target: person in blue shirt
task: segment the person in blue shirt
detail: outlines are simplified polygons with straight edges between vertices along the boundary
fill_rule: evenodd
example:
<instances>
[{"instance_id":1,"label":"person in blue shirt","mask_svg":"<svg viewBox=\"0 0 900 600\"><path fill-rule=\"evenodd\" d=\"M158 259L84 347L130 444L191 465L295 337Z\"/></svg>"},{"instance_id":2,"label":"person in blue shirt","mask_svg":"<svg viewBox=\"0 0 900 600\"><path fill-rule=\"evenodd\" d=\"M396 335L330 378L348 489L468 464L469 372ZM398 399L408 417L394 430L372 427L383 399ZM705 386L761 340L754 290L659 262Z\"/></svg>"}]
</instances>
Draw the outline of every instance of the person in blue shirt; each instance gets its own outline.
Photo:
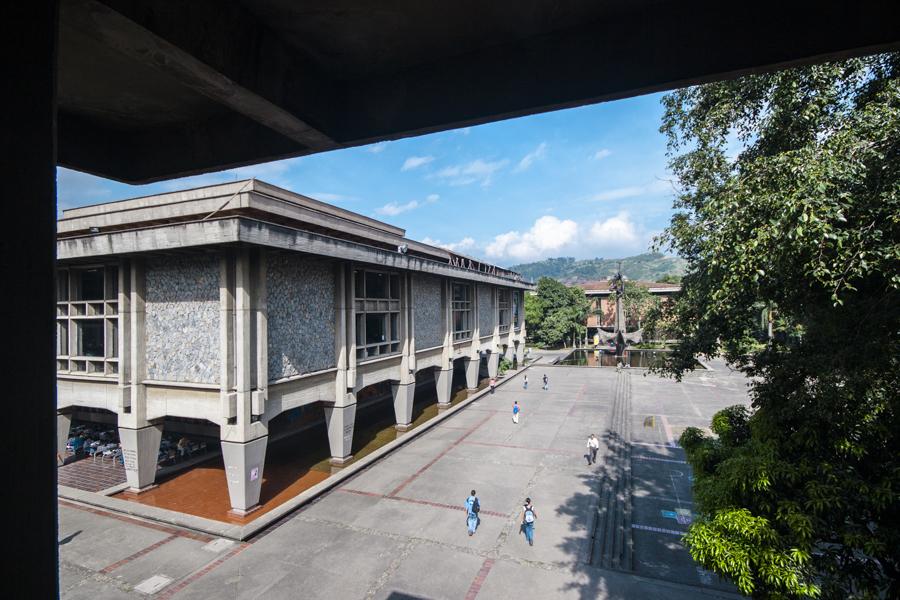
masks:
<instances>
[{"instance_id":1,"label":"person in blue shirt","mask_svg":"<svg viewBox=\"0 0 900 600\"><path fill-rule=\"evenodd\" d=\"M478 514L480 511L480 505L479 500L476 495L476 492L473 488L470 495L465 502L465 506L467 513L468 536L472 536L477 528L479 519Z\"/></svg>"},{"instance_id":2,"label":"person in blue shirt","mask_svg":"<svg viewBox=\"0 0 900 600\"><path fill-rule=\"evenodd\" d=\"M533 546L534 534L534 522L536 519L536 512L533 504L530 498L526 498L523 507L521 518L522 522L521 529L525 534L528 545Z\"/></svg>"}]
</instances>

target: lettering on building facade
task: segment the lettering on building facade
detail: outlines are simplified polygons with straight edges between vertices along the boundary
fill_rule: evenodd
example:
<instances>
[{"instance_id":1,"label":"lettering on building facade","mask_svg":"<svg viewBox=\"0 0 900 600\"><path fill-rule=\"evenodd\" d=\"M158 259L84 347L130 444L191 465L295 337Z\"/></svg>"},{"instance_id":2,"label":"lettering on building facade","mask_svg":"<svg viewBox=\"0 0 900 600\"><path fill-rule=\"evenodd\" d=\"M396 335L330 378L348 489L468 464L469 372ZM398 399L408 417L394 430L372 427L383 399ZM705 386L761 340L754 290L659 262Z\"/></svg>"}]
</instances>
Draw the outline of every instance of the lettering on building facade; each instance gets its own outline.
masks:
<instances>
[{"instance_id":1,"label":"lettering on building facade","mask_svg":"<svg viewBox=\"0 0 900 600\"><path fill-rule=\"evenodd\" d=\"M451 252L448 261L449 265L455 267L478 272L488 275L505 277L517 281L521 280L521 275L498 267L490 264L477 261L467 257L456 255Z\"/></svg>"}]
</instances>

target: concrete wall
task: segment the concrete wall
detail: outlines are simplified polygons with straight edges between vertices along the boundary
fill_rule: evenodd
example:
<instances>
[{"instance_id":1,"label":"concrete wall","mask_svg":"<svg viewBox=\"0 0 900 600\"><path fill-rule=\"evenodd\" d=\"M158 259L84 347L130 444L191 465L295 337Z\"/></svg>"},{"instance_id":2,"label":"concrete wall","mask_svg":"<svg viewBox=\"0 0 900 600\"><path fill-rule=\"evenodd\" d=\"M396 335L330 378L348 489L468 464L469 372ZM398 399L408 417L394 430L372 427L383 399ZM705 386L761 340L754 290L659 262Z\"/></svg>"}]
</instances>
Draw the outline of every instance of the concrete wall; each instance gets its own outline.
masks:
<instances>
[{"instance_id":1,"label":"concrete wall","mask_svg":"<svg viewBox=\"0 0 900 600\"><path fill-rule=\"evenodd\" d=\"M419 274L413 274L413 301L416 345L416 349L424 349L443 344L444 329L443 314L441 304L441 288L442 280L437 277Z\"/></svg>"},{"instance_id":2,"label":"concrete wall","mask_svg":"<svg viewBox=\"0 0 900 600\"><path fill-rule=\"evenodd\" d=\"M216 256L192 256L148 259L146 271L146 353L147 375L150 380L204 383L217 383L219 376L219 263Z\"/></svg>"},{"instance_id":3,"label":"concrete wall","mask_svg":"<svg viewBox=\"0 0 900 600\"><path fill-rule=\"evenodd\" d=\"M334 345L335 328L334 323L334 277L332 264L322 261L320 257L312 257L286 253L274 253L269 256L267 272L268 348L268 371L270 381L334 367L336 363Z\"/></svg>"},{"instance_id":4,"label":"concrete wall","mask_svg":"<svg viewBox=\"0 0 900 600\"><path fill-rule=\"evenodd\" d=\"M478 312L477 317L481 336L492 335L494 326L494 312L492 302L492 290L490 286L478 284L477 289Z\"/></svg>"}]
</instances>

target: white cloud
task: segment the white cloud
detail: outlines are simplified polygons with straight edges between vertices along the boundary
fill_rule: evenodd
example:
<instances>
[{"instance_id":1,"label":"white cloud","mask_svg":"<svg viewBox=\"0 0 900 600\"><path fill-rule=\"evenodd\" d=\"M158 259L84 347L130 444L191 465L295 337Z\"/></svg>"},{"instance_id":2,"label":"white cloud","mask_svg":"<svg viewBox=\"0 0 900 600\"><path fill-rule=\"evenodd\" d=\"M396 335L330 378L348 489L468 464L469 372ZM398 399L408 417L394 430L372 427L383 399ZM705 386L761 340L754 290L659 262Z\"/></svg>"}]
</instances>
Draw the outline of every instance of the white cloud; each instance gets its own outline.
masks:
<instances>
[{"instance_id":1,"label":"white cloud","mask_svg":"<svg viewBox=\"0 0 900 600\"><path fill-rule=\"evenodd\" d=\"M451 185L467 185L472 183L479 182L485 187L491 184L494 174L510 162L506 159L490 162L481 159L477 159L469 163L447 167L437 172L434 176L446 181Z\"/></svg>"},{"instance_id":2,"label":"white cloud","mask_svg":"<svg viewBox=\"0 0 900 600\"><path fill-rule=\"evenodd\" d=\"M627 247L633 246L639 242L639 237L634 224L630 219L627 213L622 212L615 216L603 221L595 221L590 228L590 237L593 243L598 243L607 244L612 241L619 245Z\"/></svg>"},{"instance_id":3,"label":"white cloud","mask_svg":"<svg viewBox=\"0 0 900 600\"><path fill-rule=\"evenodd\" d=\"M593 158L597 160L601 160L611 155L613 153L608 149L599 149L594 155Z\"/></svg>"},{"instance_id":4,"label":"white cloud","mask_svg":"<svg viewBox=\"0 0 900 600\"><path fill-rule=\"evenodd\" d=\"M387 146L388 142L381 142L374 144L365 148L366 152L377 154L382 152Z\"/></svg>"},{"instance_id":5,"label":"white cloud","mask_svg":"<svg viewBox=\"0 0 900 600\"><path fill-rule=\"evenodd\" d=\"M655 180L655 181L644 185L615 188L598 193L591 196L589 200L601 202L622 199L673 190L670 182L661 180Z\"/></svg>"},{"instance_id":6,"label":"white cloud","mask_svg":"<svg viewBox=\"0 0 900 600\"><path fill-rule=\"evenodd\" d=\"M402 166L401 171L405 171L415 169L431 162L434 160L434 156L412 156L407 158Z\"/></svg>"},{"instance_id":7,"label":"white cloud","mask_svg":"<svg viewBox=\"0 0 900 600\"><path fill-rule=\"evenodd\" d=\"M472 249L476 246L475 240L470 237L466 237L457 242L447 243L443 243L439 240L436 240L426 237L422 241L423 243L443 248L451 251L460 252L465 252Z\"/></svg>"},{"instance_id":8,"label":"white cloud","mask_svg":"<svg viewBox=\"0 0 900 600\"><path fill-rule=\"evenodd\" d=\"M541 142L535 150L525 155L517 165L513 172L521 172L529 169L534 162L535 161L545 156L547 144L545 142Z\"/></svg>"},{"instance_id":9,"label":"white cloud","mask_svg":"<svg viewBox=\"0 0 900 600\"><path fill-rule=\"evenodd\" d=\"M462 135L469 135L471 131L471 127L466 127L454 130L453 129L453 133L459 134Z\"/></svg>"},{"instance_id":10,"label":"white cloud","mask_svg":"<svg viewBox=\"0 0 900 600\"><path fill-rule=\"evenodd\" d=\"M434 194L429 194L424 201L413 200L403 204L400 204L396 202L391 202L377 209L376 212L383 215L393 216L419 208L428 204L432 204L438 201L440 195Z\"/></svg>"},{"instance_id":11,"label":"white cloud","mask_svg":"<svg viewBox=\"0 0 900 600\"><path fill-rule=\"evenodd\" d=\"M495 236L494 240L487 245L485 249L487 256L494 258L509 259L520 261L533 259L554 254L576 241L578 232L578 224L572 220L561 220L554 216L546 215L537 219L531 229L523 233L512 231Z\"/></svg>"}]
</instances>

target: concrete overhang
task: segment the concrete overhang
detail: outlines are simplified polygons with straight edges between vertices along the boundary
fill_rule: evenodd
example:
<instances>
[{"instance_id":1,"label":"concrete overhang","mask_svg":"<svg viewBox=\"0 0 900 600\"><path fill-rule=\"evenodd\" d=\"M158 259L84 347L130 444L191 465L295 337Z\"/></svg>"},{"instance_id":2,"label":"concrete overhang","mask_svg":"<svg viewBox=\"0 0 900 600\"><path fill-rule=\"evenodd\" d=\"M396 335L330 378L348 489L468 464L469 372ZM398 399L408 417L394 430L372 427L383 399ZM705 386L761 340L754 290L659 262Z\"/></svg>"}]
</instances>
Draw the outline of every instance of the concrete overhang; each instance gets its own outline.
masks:
<instances>
[{"instance_id":1,"label":"concrete overhang","mask_svg":"<svg viewBox=\"0 0 900 600\"><path fill-rule=\"evenodd\" d=\"M553 0L431 3L408 0L374 3L367 0L190 0L60 0L58 67L58 161L61 165L122 181L141 183L432 132L806 63L900 48L900 28L894 0L720 2L716 0L631 0L560 2Z\"/></svg>"},{"instance_id":2,"label":"concrete overhang","mask_svg":"<svg viewBox=\"0 0 900 600\"><path fill-rule=\"evenodd\" d=\"M514 274L510 276L455 266L447 260L408 255L373 246L245 217L222 217L205 220L153 226L135 229L57 239L57 259L61 265L74 262L90 262L116 257L125 257L148 253L175 253L245 244L302 253L372 265L385 269L405 270L526 290L534 288L533 284L523 281Z\"/></svg>"}]
</instances>

